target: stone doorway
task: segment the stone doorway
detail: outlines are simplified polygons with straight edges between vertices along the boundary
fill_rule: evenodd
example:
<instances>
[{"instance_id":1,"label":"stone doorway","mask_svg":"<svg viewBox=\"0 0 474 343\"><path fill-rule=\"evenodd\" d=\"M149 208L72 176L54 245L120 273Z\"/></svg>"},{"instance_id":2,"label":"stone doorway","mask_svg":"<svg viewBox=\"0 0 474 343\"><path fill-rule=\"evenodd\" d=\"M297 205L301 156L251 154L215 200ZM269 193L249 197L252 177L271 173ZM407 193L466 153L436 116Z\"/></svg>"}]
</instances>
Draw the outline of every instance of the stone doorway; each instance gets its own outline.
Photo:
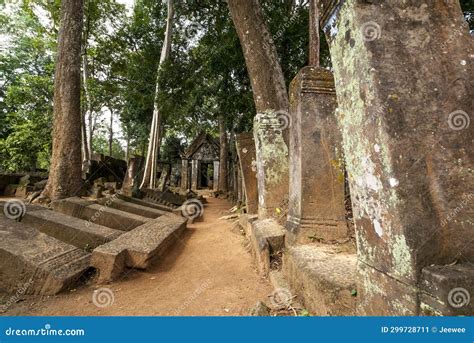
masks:
<instances>
[{"instance_id":1,"label":"stone doorway","mask_svg":"<svg viewBox=\"0 0 474 343\"><path fill-rule=\"evenodd\" d=\"M198 168L199 172L198 189L211 189L213 188L214 180L214 165L213 161L201 161Z\"/></svg>"}]
</instances>

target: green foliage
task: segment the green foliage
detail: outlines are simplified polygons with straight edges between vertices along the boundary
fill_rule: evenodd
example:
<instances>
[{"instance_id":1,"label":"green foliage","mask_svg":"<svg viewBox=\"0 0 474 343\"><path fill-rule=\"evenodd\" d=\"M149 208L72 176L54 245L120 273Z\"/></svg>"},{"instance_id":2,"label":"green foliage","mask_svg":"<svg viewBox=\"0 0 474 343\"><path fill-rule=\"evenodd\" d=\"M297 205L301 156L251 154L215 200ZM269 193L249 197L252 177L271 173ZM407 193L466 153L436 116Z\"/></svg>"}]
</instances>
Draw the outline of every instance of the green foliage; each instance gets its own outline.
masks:
<instances>
[{"instance_id":1,"label":"green foliage","mask_svg":"<svg viewBox=\"0 0 474 343\"><path fill-rule=\"evenodd\" d=\"M103 133L101 132L93 136L92 146L95 153L103 154L109 156L110 156L109 151L109 138ZM120 143L117 139L112 139L112 153L111 157L119 159L124 159L125 156L125 152L122 147Z\"/></svg>"},{"instance_id":2,"label":"green foliage","mask_svg":"<svg viewBox=\"0 0 474 343\"><path fill-rule=\"evenodd\" d=\"M41 21L41 16L52 18L56 16L58 9L53 3L41 6L40 2L30 1L24 1L14 10L7 10L6 5L0 5L0 19L1 25L0 34L9 37L6 43L7 47L0 52L0 168L12 171L21 170L31 170L48 167L51 148L51 133L53 86L55 38L55 30L51 27L46 27Z\"/></svg>"}]
</instances>

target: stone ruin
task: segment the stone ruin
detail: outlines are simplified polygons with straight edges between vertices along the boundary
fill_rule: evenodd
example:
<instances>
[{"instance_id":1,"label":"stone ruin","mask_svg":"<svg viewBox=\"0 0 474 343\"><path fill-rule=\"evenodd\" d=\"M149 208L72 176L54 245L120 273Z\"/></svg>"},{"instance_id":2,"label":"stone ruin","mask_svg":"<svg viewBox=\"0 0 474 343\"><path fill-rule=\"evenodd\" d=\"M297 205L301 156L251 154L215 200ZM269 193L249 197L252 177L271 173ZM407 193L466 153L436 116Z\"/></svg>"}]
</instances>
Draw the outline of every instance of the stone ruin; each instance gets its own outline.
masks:
<instances>
[{"instance_id":1,"label":"stone ruin","mask_svg":"<svg viewBox=\"0 0 474 343\"><path fill-rule=\"evenodd\" d=\"M473 42L457 1L439 2L436 7L413 1L319 1L320 21L329 44L334 73L315 67L305 67L296 76L290 87L289 164L277 118L281 113L258 115L254 129L256 154L257 184L250 171L254 167L253 158L240 157L245 192L253 198L258 194L258 211L239 217L250 241L260 274L269 276L277 292L284 290L291 296L295 295L313 315L474 315L474 247L472 219L473 178L472 173L472 149L473 131L469 129L473 90L469 80L473 78ZM349 185L356 231L354 244L345 213L345 174ZM279 199L288 196L288 218L284 226L278 224L272 215ZM283 181L289 165L289 187ZM274 187L275 177L281 177L280 187Z\"/></svg>"},{"instance_id":2,"label":"stone ruin","mask_svg":"<svg viewBox=\"0 0 474 343\"><path fill-rule=\"evenodd\" d=\"M114 185L114 191L99 197L94 195L88 198L74 197L51 202L50 208L37 205L27 204L18 198L9 199L5 202L0 201L0 291L12 294L14 298L19 295L53 295L75 286L85 278L89 278L91 270L95 271L93 281L99 283L111 282L125 275L128 269L146 269L152 264L160 261L181 237L188 223L202 215L203 207L199 213L188 213L185 202L190 199L204 206L205 201L191 198L196 194L181 195L167 190L147 190L139 191L137 185L140 175L140 158L131 158L125 177L123 192L118 185ZM2 185L27 179L21 176L0 178ZM102 168L108 168L106 163L102 163ZM29 181L37 181L30 176Z\"/></svg>"},{"instance_id":3,"label":"stone ruin","mask_svg":"<svg viewBox=\"0 0 474 343\"><path fill-rule=\"evenodd\" d=\"M179 239L186 228L187 218L174 214L172 208L145 200L116 195L96 201L77 198L70 198L52 202L51 206L53 210L37 205L26 205L18 199L0 203L0 290L12 294L16 293L38 295L53 295L72 287L92 269L96 271L96 282L101 283L113 281L122 276L129 268L144 269L160 259Z\"/></svg>"}]
</instances>

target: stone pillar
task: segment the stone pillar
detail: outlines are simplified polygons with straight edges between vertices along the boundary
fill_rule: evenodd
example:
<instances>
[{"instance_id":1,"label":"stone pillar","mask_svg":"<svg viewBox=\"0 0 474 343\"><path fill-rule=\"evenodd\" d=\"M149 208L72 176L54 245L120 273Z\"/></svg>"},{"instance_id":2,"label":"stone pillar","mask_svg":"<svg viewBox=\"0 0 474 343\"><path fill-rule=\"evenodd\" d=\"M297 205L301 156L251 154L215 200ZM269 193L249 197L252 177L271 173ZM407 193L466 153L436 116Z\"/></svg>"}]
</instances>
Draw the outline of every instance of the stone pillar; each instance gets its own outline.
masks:
<instances>
[{"instance_id":1,"label":"stone pillar","mask_svg":"<svg viewBox=\"0 0 474 343\"><path fill-rule=\"evenodd\" d=\"M127 196L131 196L137 191L143 175L143 170L142 170L144 158L142 157L131 157L128 162L127 171L123 182L122 189L122 193Z\"/></svg>"},{"instance_id":2,"label":"stone pillar","mask_svg":"<svg viewBox=\"0 0 474 343\"><path fill-rule=\"evenodd\" d=\"M288 243L310 243L312 236L324 241L332 241L346 238L348 233L345 217L344 176L341 135L337 125L335 114L337 105L333 74L325 69L314 67L305 67L300 71L291 84L290 89L291 106L290 111L292 120L290 128L290 178L289 213L286 227L288 231L286 238Z\"/></svg>"},{"instance_id":3,"label":"stone pillar","mask_svg":"<svg viewBox=\"0 0 474 343\"><path fill-rule=\"evenodd\" d=\"M289 114L283 111L258 113L254 120L254 134L256 150L256 157L259 207L258 212L260 219L269 218L273 217L277 215L276 209L281 207L288 198L289 184L289 175L288 148L284 138L284 132L290 124Z\"/></svg>"},{"instance_id":4,"label":"stone pillar","mask_svg":"<svg viewBox=\"0 0 474 343\"><path fill-rule=\"evenodd\" d=\"M171 171L171 165L170 165L167 164L162 167L162 171L160 177L158 181L158 191L163 192L165 189L167 185L168 181L170 177Z\"/></svg>"},{"instance_id":5,"label":"stone pillar","mask_svg":"<svg viewBox=\"0 0 474 343\"><path fill-rule=\"evenodd\" d=\"M198 183L199 171L198 160L192 160L191 171L191 189L193 190L197 190L198 188Z\"/></svg>"},{"instance_id":6,"label":"stone pillar","mask_svg":"<svg viewBox=\"0 0 474 343\"><path fill-rule=\"evenodd\" d=\"M218 191L219 179L219 170L220 162L218 161L214 161L213 168L213 189L214 191Z\"/></svg>"},{"instance_id":7,"label":"stone pillar","mask_svg":"<svg viewBox=\"0 0 474 343\"><path fill-rule=\"evenodd\" d=\"M236 135L236 147L239 159L241 174L242 172L243 186L245 190L247 213L252 214L258 214L258 191L257 184L256 161L255 141L252 133L243 133Z\"/></svg>"},{"instance_id":8,"label":"stone pillar","mask_svg":"<svg viewBox=\"0 0 474 343\"><path fill-rule=\"evenodd\" d=\"M474 260L472 215L465 200L473 194L472 159L473 130L469 128L473 94L473 43L458 1L436 1L436 5L413 0L373 1L342 1L322 0L320 4L321 20L329 45L334 68L339 109L338 119L342 132L357 233L359 269L359 315L416 315L422 313L444 314L474 312L472 305L452 306L454 291L464 289L464 300L473 289L474 271L465 262ZM449 273L456 266L457 272Z\"/></svg>"},{"instance_id":9,"label":"stone pillar","mask_svg":"<svg viewBox=\"0 0 474 343\"><path fill-rule=\"evenodd\" d=\"M181 189L186 191L186 190L190 189L188 174L189 175L188 167L189 169L189 161L185 159L182 160L181 179Z\"/></svg>"}]
</instances>

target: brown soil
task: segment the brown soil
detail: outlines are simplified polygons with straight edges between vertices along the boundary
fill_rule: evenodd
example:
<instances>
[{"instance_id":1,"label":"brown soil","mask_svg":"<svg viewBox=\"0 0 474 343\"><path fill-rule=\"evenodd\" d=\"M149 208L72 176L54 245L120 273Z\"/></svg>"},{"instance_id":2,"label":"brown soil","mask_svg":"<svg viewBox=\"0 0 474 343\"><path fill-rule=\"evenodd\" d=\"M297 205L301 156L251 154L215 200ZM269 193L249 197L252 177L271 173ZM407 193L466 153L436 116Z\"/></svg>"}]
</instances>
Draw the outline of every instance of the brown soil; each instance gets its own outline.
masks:
<instances>
[{"instance_id":1,"label":"brown soil","mask_svg":"<svg viewBox=\"0 0 474 343\"><path fill-rule=\"evenodd\" d=\"M232 223L219 219L231 206L226 200L208 198L203 221L188 225L187 231L178 243L174 245L165 258L147 271L130 270L125 277L111 284L101 285L87 284L53 297L29 297L14 305L3 315L82 316L108 315L143 316L167 316L171 315L194 316L225 316L248 315L250 307L260 300L265 301L272 290L268 281L259 278L252 262L250 254L245 247L245 238L236 230L232 228ZM114 303L101 309L92 302L94 290L105 287L113 291Z\"/></svg>"}]
</instances>

